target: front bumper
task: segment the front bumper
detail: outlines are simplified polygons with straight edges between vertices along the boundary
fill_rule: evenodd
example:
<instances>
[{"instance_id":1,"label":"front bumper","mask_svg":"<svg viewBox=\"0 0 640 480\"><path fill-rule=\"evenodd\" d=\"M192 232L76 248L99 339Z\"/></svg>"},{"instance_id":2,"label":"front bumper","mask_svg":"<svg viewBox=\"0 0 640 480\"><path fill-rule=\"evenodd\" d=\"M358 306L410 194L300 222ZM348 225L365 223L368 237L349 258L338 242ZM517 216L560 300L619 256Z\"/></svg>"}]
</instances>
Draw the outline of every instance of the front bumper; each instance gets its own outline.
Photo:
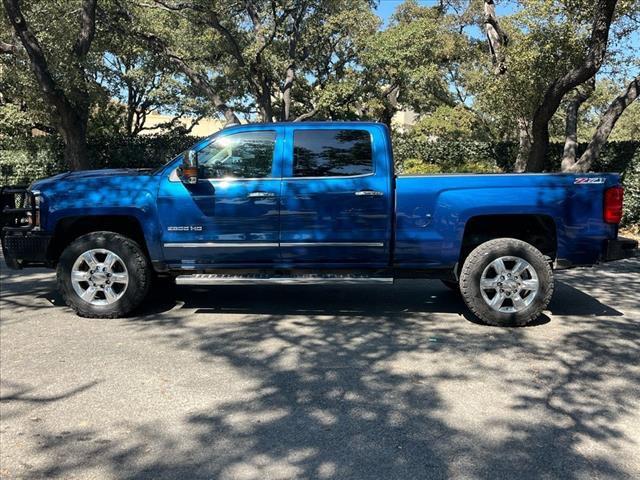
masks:
<instances>
[{"instance_id":1,"label":"front bumper","mask_svg":"<svg viewBox=\"0 0 640 480\"><path fill-rule=\"evenodd\" d=\"M603 261L606 262L624 259L634 257L639 255L638 246L638 242L634 240L622 237L618 237L617 239L607 240Z\"/></svg>"},{"instance_id":2,"label":"front bumper","mask_svg":"<svg viewBox=\"0 0 640 480\"><path fill-rule=\"evenodd\" d=\"M50 263L47 256L48 248L52 238L52 235L36 230L24 231L14 231L3 229L1 236L2 249L5 261L8 267L12 269L20 269L26 266L48 266Z\"/></svg>"}]
</instances>

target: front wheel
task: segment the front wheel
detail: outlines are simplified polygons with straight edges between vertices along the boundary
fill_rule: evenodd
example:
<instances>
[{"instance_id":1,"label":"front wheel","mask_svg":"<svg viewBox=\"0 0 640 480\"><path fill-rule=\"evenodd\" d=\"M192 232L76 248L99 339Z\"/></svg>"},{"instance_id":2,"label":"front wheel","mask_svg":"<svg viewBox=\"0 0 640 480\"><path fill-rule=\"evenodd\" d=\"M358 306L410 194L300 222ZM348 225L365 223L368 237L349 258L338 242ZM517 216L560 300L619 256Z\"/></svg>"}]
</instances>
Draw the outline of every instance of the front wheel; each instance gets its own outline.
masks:
<instances>
[{"instance_id":1,"label":"front wheel","mask_svg":"<svg viewBox=\"0 0 640 480\"><path fill-rule=\"evenodd\" d=\"M553 275L548 259L537 249L524 241L508 238L500 238L483 243L471 252L464 263L460 277L461 293L466 304L475 315L487 324L499 326L523 326L539 317L547 306L553 293Z\"/></svg>"},{"instance_id":2,"label":"front wheel","mask_svg":"<svg viewBox=\"0 0 640 480\"><path fill-rule=\"evenodd\" d=\"M112 232L94 232L80 237L71 243L63 252L58 263L57 272L58 287L66 303L80 316L94 318L115 318L127 315L141 303L148 291L151 280L151 270L146 256L139 245L131 239Z\"/></svg>"}]
</instances>

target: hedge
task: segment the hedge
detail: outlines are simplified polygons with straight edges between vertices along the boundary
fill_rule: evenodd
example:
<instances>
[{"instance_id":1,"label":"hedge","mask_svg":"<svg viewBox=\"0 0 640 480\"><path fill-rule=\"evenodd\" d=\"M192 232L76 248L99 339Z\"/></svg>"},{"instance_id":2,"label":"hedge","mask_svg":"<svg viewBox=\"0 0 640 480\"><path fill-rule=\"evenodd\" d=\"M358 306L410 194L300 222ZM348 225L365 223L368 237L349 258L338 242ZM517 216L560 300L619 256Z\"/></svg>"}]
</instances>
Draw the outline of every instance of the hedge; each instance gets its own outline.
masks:
<instances>
[{"instance_id":1,"label":"hedge","mask_svg":"<svg viewBox=\"0 0 640 480\"><path fill-rule=\"evenodd\" d=\"M396 169L401 173L480 172L511 172L517 152L517 144L510 142L470 142L435 141L408 135L395 135L393 140ZM154 168L165 163L175 155L197 142L198 138L181 135L157 135L159 136L117 137L94 137L89 140L89 154L94 168ZM27 138L0 138L0 185L23 184L67 170L63 157L63 147L59 138L46 136ZM604 147L594 171L620 171L626 188L625 197L625 213L623 225L640 225L640 141L623 142L610 142ZM546 171L558 171L563 145L555 142L549 148ZM581 144L578 149L579 154L586 148L586 144Z\"/></svg>"},{"instance_id":2,"label":"hedge","mask_svg":"<svg viewBox=\"0 0 640 480\"><path fill-rule=\"evenodd\" d=\"M156 135L158 136L140 136L96 137L89 139L88 152L92 168L155 168L165 163L179 153L197 142L198 138L183 136ZM36 179L50 176L68 170L63 157L63 145L60 138L49 136L20 139L0 138L0 185L15 184L27 184Z\"/></svg>"}]
</instances>

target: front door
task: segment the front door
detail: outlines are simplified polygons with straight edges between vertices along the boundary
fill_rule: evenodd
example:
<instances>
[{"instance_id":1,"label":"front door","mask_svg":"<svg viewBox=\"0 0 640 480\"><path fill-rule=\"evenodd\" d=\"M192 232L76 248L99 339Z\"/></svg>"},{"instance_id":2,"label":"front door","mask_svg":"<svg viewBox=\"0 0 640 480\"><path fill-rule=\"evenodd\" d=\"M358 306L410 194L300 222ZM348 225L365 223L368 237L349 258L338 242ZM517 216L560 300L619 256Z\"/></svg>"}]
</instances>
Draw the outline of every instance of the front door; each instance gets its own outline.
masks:
<instances>
[{"instance_id":1,"label":"front door","mask_svg":"<svg viewBox=\"0 0 640 480\"><path fill-rule=\"evenodd\" d=\"M283 142L275 130L259 129L253 131L223 132L198 151L199 171L199 182L195 185L184 185L174 173L162 180L158 200L158 206L162 227L162 243L166 263L179 268L195 268L199 266L212 266L262 264L273 264L279 262L279 208L281 183L279 146Z\"/></svg>"},{"instance_id":2,"label":"front door","mask_svg":"<svg viewBox=\"0 0 640 480\"><path fill-rule=\"evenodd\" d=\"M350 124L344 126L313 124L288 127L283 168L280 245L283 263L295 266L320 263L329 267L342 266L383 267L388 265L390 250L392 198L389 146L384 145L385 133L382 126Z\"/></svg>"}]
</instances>

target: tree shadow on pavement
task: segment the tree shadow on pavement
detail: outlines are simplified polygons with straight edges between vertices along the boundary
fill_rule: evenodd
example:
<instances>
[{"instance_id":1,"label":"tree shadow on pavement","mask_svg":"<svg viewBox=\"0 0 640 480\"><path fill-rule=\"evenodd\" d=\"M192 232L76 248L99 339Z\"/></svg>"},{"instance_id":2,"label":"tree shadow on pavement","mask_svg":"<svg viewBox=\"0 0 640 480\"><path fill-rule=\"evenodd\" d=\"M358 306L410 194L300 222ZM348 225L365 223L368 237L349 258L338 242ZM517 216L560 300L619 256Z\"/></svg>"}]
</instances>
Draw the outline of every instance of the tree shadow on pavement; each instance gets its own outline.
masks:
<instances>
[{"instance_id":1,"label":"tree shadow on pavement","mask_svg":"<svg viewBox=\"0 0 640 480\"><path fill-rule=\"evenodd\" d=\"M240 325L194 326L175 323L182 333L164 338L161 330L168 324L132 321L132 326L151 333L153 339L170 342L177 348L196 348L206 363L227 362L253 385L247 399L226 401L185 416L185 436L173 435L159 427L138 426L123 444L96 444L74 441L74 436L99 437L101 432L72 431L68 437L54 437L39 448L56 452L56 461L34 476L66 475L93 464L108 469L115 478L374 478L592 478L596 477L623 478L629 474L605 456L592 456L582 443L596 440L606 451L634 441L615 422L635 409L640 377L636 361L640 354L640 337L636 325L628 321L586 322L575 332L549 344L529 342L520 330L502 330L487 336L440 324L432 317L413 319L396 314L373 317L309 315L289 320L270 314ZM482 384L485 378L496 379L510 390L510 404L487 396ZM457 400L446 393L450 387L471 406L450 405ZM469 418L473 428L452 420L453 410ZM461 362L467 367L454 373L447 365ZM421 362L433 362L429 373L422 373ZM527 366L528 374L513 366L519 363ZM478 426L474 419L475 414L485 418ZM151 445L153 455L143 454Z\"/></svg>"}]
</instances>

